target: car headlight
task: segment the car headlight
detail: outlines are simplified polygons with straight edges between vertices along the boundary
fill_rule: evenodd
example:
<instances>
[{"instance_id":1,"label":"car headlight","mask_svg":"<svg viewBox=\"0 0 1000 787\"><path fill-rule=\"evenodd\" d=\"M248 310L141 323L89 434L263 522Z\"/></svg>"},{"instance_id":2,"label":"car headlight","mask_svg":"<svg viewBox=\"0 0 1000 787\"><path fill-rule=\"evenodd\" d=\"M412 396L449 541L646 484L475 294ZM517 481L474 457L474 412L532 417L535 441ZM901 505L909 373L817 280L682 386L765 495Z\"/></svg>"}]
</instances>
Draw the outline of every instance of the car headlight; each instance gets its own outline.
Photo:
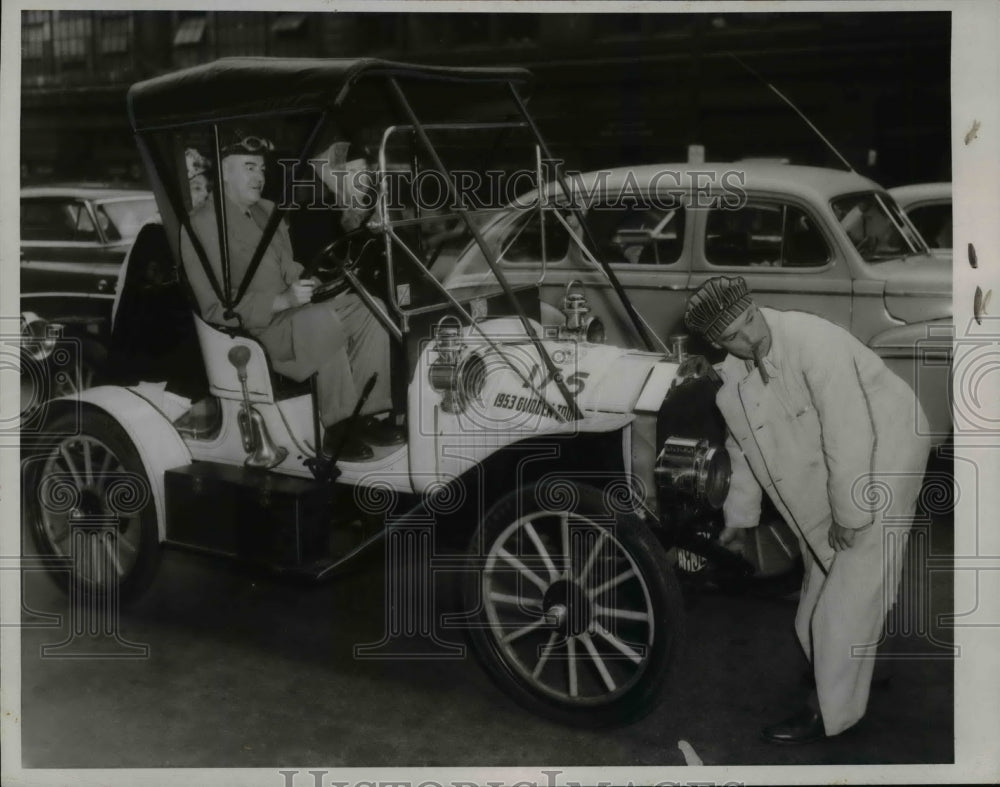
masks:
<instances>
[{"instance_id":1,"label":"car headlight","mask_svg":"<svg viewBox=\"0 0 1000 787\"><path fill-rule=\"evenodd\" d=\"M51 323L32 312L23 312L21 316L21 346L26 355L34 361L39 362L46 360L52 352L62 334L63 326L58 323Z\"/></svg>"},{"instance_id":2,"label":"car headlight","mask_svg":"<svg viewBox=\"0 0 1000 787\"><path fill-rule=\"evenodd\" d=\"M437 340L432 350L438 355L428 368L428 381L432 390L442 394L442 411L454 414L463 412L470 401L479 398L485 385L486 371L485 363L479 355L469 350L462 340L460 325L455 317L446 317L441 320L436 330Z\"/></svg>"},{"instance_id":3,"label":"car headlight","mask_svg":"<svg viewBox=\"0 0 1000 787\"><path fill-rule=\"evenodd\" d=\"M592 317L586 327L586 331L585 338L588 343L601 344L605 343L606 334L604 325L599 317Z\"/></svg>"},{"instance_id":4,"label":"car headlight","mask_svg":"<svg viewBox=\"0 0 1000 787\"><path fill-rule=\"evenodd\" d=\"M586 298L578 281L573 279L567 285L561 309L564 319L564 325L560 327L559 334L561 339L601 344L605 342L605 330L603 322L597 317L592 314Z\"/></svg>"},{"instance_id":5,"label":"car headlight","mask_svg":"<svg viewBox=\"0 0 1000 787\"><path fill-rule=\"evenodd\" d=\"M655 473L661 492L673 497L687 497L698 503L714 509L720 509L728 493L731 476L731 465L726 448L712 445L708 440L676 437L667 437L656 462Z\"/></svg>"}]
</instances>

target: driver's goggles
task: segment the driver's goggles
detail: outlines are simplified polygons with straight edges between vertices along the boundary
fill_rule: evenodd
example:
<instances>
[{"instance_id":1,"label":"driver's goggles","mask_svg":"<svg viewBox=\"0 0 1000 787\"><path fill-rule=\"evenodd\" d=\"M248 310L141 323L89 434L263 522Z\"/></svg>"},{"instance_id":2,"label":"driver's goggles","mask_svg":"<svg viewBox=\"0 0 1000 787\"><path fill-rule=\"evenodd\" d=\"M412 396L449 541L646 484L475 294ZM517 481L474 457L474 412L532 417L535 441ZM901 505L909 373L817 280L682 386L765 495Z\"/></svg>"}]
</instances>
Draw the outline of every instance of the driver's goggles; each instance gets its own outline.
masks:
<instances>
[{"instance_id":1,"label":"driver's goggles","mask_svg":"<svg viewBox=\"0 0 1000 787\"><path fill-rule=\"evenodd\" d=\"M272 151L274 147L273 143L269 140L265 138L257 136L246 136L239 140L224 147L221 152L223 155L235 153L244 153L253 154Z\"/></svg>"}]
</instances>

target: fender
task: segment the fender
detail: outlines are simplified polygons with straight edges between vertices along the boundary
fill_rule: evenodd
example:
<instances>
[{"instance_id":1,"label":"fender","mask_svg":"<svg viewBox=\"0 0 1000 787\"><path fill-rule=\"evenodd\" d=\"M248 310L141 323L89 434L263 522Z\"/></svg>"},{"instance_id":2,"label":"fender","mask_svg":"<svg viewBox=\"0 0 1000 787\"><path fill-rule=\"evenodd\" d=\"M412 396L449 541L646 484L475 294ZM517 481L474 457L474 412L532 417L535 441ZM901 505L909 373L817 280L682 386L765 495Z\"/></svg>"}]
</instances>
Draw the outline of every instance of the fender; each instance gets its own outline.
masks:
<instances>
[{"instance_id":1,"label":"fender","mask_svg":"<svg viewBox=\"0 0 1000 787\"><path fill-rule=\"evenodd\" d=\"M950 362L952 355L952 342L954 335L951 319L940 319L892 327L872 337L868 343L869 347L884 359L895 358L914 359L932 355L934 360Z\"/></svg>"},{"instance_id":2,"label":"fender","mask_svg":"<svg viewBox=\"0 0 1000 787\"><path fill-rule=\"evenodd\" d=\"M890 328L869 340L869 347L880 356L891 370L908 383L916 393L928 421L930 435L934 446L942 442L953 432L952 397L952 374L954 326L951 319L941 319Z\"/></svg>"},{"instance_id":3,"label":"fender","mask_svg":"<svg viewBox=\"0 0 1000 787\"><path fill-rule=\"evenodd\" d=\"M58 415L69 407L80 408L81 418L85 419L88 408L102 410L119 424L136 447L149 481L156 507L158 532L161 542L165 537L165 524L164 471L189 464L193 461L189 450L166 416L140 395L129 389L116 386L98 386L84 391L77 396L62 397L49 403L50 415Z\"/></svg>"},{"instance_id":4,"label":"fender","mask_svg":"<svg viewBox=\"0 0 1000 787\"><path fill-rule=\"evenodd\" d=\"M603 490L629 476L631 461L629 439L632 416L611 415L587 420L589 430L568 428L585 424L579 422L503 446L449 479L429 474L427 481L434 483L433 494L423 496L396 524L410 518L414 521L433 520L440 523L447 538L467 538L493 504L506 493L553 475L553 466L559 467L558 478L575 478L586 484ZM414 484L430 491L431 487L416 480Z\"/></svg>"}]
</instances>

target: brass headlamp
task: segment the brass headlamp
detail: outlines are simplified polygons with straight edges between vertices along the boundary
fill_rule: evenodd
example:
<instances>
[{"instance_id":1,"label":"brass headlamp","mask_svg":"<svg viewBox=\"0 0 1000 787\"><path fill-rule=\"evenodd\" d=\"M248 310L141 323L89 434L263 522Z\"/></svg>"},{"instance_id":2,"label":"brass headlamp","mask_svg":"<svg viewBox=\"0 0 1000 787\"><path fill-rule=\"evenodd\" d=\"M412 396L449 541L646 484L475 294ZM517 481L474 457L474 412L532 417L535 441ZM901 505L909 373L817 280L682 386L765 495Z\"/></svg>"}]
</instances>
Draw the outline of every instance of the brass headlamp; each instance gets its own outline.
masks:
<instances>
[{"instance_id":1,"label":"brass headlamp","mask_svg":"<svg viewBox=\"0 0 1000 787\"><path fill-rule=\"evenodd\" d=\"M566 324L559 329L560 339L567 339L592 343L603 343L605 339L605 332L603 322L597 317L591 314L589 305L585 296L582 291L575 291L574 287L581 287L580 282L572 279L567 285L562 304L561 310L565 318Z\"/></svg>"},{"instance_id":2,"label":"brass headlamp","mask_svg":"<svg viewBox=\"0 0 1000 787\"><path fill-rule=\"evenodd\" d=\"M478 355L469 351L463 340L461 324L456 317L450 315L442 318L435 328L435 344L432 350L438 356L431 364L428 371L429 384L434 391L442 394L442 410L447 413L456 414L464 411L470 399L479 395L485 382L485 369L483 359Z\"/></svg>"}]
</instances>

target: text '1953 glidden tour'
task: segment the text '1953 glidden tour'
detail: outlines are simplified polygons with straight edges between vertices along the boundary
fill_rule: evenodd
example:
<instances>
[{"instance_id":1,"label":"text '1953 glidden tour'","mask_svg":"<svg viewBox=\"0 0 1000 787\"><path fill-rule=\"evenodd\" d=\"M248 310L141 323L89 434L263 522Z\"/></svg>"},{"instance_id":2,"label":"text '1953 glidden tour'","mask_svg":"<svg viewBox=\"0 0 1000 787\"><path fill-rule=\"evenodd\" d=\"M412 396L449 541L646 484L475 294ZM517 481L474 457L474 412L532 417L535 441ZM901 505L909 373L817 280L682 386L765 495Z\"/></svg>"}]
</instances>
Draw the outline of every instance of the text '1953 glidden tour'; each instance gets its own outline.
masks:
<instances>
[{"instance_id":1,"label":"text '1953 glidden tour'","mask_svg":"<svg viewBox=\"0 0 1000 787\"><path fill-rule=\"evenodd\" d=\"M369 60L228 59L149 80L130 89L128 110L162 218L143 227L127 260L115 304L106 384L44 403L24 472L24 512L39 549L65 567L55 575L95 596L136 597L152 582L164 546L224 555L281 574L318 581L333 578L367 549L398 532L428 532L433 555L461 543L462 626L490 675L519 703L566 723L593 726L627 722L650 710L666 685L684 627L676 570L711 563L721 581L748 582L794 573L799 558L795 541L779 521L759 528L752 548L735 555L713 543L730 478L711 377L688 373L683 336L663 345L632 306L609 265L596 261L630 318L639 350L607 345L581 286L569 282L559 309L541 303L539 290L555 228L589 231L571 202L537 197L511 208L512 198L564 180L524 103L531 76L520 69L435 68ZM317 377L283 374L250 325L235 319L255 292L251 280L277 242L290 242L304 275L318 278L313 304L351 295L388 337L389 401L378 422L405 431L405 441L349 456L344 451L377 378L361 379L340 439L324 447ZM261 156L255 237L199 231L203 220L223 229L245 220L228 202L222 164L233 128L250 129L239 144ZM508 281L500 263L525 245L542 250L536 280ZM213 320L192 296L192 277L203 276L225 319Z\"/></svg>"}]
</instances>

